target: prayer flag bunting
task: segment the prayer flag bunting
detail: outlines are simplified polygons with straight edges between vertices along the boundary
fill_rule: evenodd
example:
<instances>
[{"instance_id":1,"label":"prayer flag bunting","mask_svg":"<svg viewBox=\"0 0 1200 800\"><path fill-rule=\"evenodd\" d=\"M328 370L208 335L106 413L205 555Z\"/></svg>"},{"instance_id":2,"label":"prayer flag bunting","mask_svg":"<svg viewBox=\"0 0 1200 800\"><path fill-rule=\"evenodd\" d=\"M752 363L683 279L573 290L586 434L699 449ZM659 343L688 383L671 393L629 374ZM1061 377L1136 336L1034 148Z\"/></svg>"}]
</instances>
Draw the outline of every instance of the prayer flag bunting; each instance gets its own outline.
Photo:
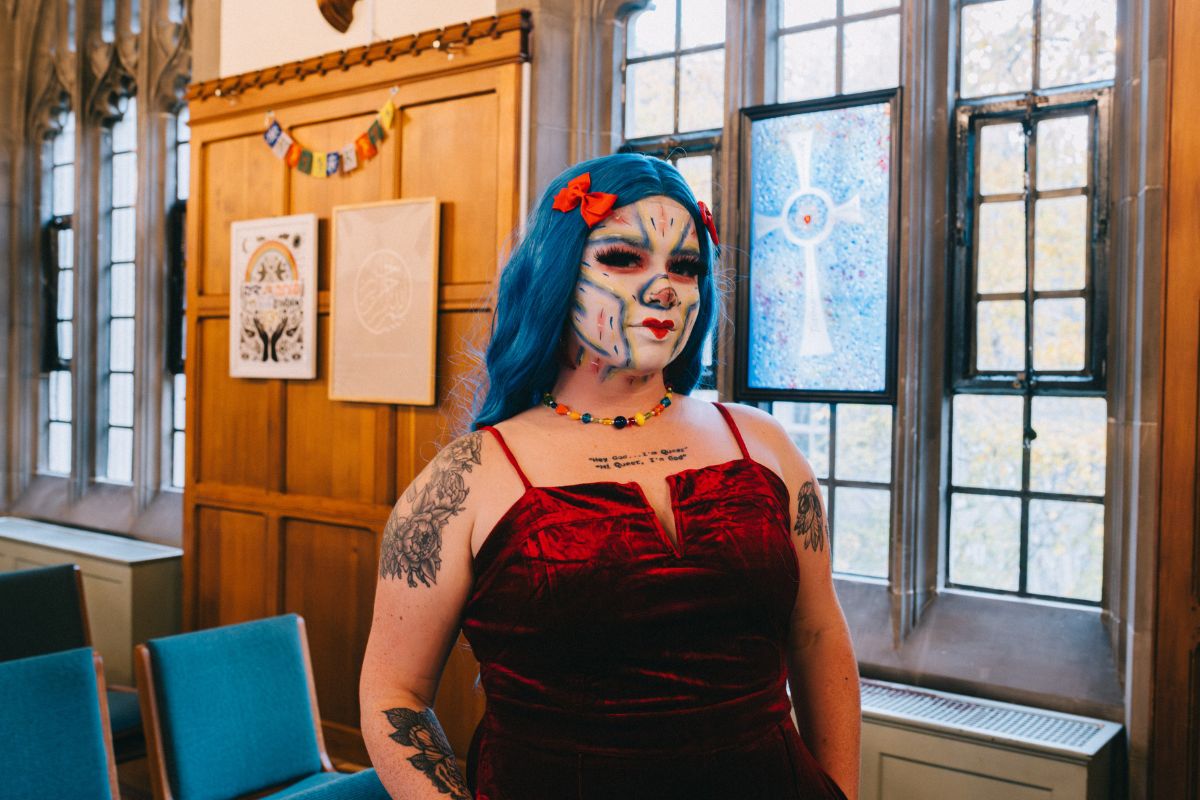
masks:
<instances>
[{"instance_id":1,"label":"prayer flag bunting","mask_svg":"<svg viewBox=\"0 0 1200 800\"><path fill-rule=\"evenodd\" d=\"M318 178L331 177L339 173L350 173L378 154L379 148L395 121L397 109L393 99L389 97L367 129L350 143L336 150L316 152L297 143L274 117L273 112L268 112L267 127L263 134L263 139L274 155L284 161L287 166ZM392 89L393 96L398 90Z\"/></svg>"}]
</instances>

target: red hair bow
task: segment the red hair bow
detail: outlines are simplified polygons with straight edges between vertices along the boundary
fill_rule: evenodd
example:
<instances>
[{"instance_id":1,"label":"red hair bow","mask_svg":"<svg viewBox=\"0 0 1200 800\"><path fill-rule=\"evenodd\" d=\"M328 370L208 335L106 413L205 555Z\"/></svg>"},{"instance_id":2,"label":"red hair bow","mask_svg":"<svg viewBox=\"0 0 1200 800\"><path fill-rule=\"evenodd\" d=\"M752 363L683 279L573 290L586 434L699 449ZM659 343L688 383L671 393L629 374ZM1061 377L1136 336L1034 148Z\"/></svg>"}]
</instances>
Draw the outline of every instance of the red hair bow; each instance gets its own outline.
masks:
<instances>
[{"instance_id":1,"label":"red hair bow","mask_svg":"<svg viewBox=\"0 0 1200 800\"><path fill-rule=\"evenodd\" d=\"M556 210L566 212L579 206L582 217L589 226L593 226L608 216L616 202L617 195L599 192L590 192L590 173L583 173L570 181L566 187L558 192L552 207Z\"/></svg>"},{"instance_id":2,"label":"red hair bow","mask_svg":"<svg viewBox=\"0 0 1200 800\"><path fill-rule=\"evenodd\" d=\"M700 212L701 220L707 229L714 245L719 245L719 241L713 216L710 210L702 200L697 203Z\"/></svg>"}]
</instances>

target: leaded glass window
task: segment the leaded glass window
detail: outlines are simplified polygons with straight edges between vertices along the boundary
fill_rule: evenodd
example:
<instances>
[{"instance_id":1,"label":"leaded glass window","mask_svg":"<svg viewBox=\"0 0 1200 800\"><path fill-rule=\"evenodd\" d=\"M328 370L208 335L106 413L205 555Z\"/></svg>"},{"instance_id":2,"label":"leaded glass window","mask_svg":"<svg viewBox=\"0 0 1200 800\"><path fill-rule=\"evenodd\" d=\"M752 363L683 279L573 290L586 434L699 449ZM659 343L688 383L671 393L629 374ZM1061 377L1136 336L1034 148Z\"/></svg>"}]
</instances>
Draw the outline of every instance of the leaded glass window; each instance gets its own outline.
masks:
<instances>
[{"instance_id":1,"label":"leaded glass window","mask_svg":"<svg viewBox=\"0 0 1200 800\"><path fill-rule=\"evenodd\" d=\"M778 102L788 102L895 87L899 84L899 68L901 37L900 22L901 0L779 0L777 27Z\"/></svg>"},{"instance_id":2,"label":"leaded glass window","mask_svg":"<svg viewBox=\"0 0 1200 800\"><path fill-rule=\"evenodd\" d=\"M1105 344L1107 327L1105 285L1108 89L1115 63L1115 0L1085 3L1080 0L963 0L960 19L959 102L956 113L958 147L957 234L953 331L949 507L945 580L949 586L1095 604L1102 600L1106 455Z\"/></svg>"},{"instance_id":3,"label":"leaded glass window","mask_svg":"<svg viewBox=\"0 0 1200 800\"><path fill-rule=\"evenodd\" d=\"M43 342L39 450L39 470L48 474L69 475L72 465L71 435L73 414L72 372L74 320L74 250L73 229L75 169L75 117L68 111L59 120L60 127L50 143L49 207L51 218L45 228L43 247L43 313L47 324L43 326Z\"/></svg>"},{"instance_id":4,"label":"leaded glass window","mask_svg":"<svg viewBox=\"0 0 1200 800\"><path fill-rule=\"evenodd\" d=\"M135 297L137 162L136 144L137 118L136 98L129 98L124 115L113 125L111 133L111 212L109 218L110 257L106 279L101 285L108 289L107 346L107 369L102 372L105 405L102 451L104 457L99 463L101 474L110 481L132 482L133 456L135 317Z\"/></svg>"},{"instance_id":5,"label":"leaded glass window","mask_svg":"<svg viewBox=\"0 0 1200 800\"><path fill-rule=\"evenodd\" d=\"M175 177L176 199L168 223L168 290L170 307L168 315L167 364L170 377L168 387L168 404L171 411L168 447L169 486L182 489L184 481L184 468L186 409L186 377L184 373L184 362L186 351L186 293L184 277L185 258L184 237L187 198L189 194L190 168L190 134L188 110L185 106L175 117Z\"/></svg>"}]
</instances>

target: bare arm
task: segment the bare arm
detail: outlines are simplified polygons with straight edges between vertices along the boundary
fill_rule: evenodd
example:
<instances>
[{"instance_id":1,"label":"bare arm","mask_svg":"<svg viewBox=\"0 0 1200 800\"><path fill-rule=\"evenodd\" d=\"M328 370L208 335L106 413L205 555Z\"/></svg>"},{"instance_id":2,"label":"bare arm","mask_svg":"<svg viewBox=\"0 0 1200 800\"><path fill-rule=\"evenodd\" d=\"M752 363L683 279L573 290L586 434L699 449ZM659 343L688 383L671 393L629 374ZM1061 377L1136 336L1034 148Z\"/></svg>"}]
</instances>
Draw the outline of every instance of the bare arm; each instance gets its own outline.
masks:
<instances>
[{"instance_id":1,"label":"bare arm","mask_svg":"<svg viewBox=\"0 0 1200 800\"><path fill-rule=\"evenodd\" d=\"M396 503L383 535L373 620L360 682L361 728L373 764L392 797L469 799L467 788L448 742L432 710L437 685L451 646L457 637L461 612L471 587L470 536L474 517L471 493L482 457L482 434L472 432L444 448Z\"/></svg>"}]
</instances>

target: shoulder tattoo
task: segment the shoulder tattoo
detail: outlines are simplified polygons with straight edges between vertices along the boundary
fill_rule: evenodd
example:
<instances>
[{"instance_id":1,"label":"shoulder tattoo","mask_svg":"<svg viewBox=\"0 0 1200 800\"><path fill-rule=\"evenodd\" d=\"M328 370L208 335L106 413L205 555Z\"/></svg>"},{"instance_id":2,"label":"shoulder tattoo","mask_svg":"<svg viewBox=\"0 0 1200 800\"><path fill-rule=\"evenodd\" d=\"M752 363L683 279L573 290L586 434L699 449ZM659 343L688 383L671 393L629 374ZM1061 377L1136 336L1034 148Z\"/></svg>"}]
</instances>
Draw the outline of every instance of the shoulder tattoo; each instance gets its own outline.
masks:
<instances>
[{"instance_id":1,"label":"shoulder tattoo","mask_svg":"<svg viewBox=\"0 0 1200 800\"><path fill-rule=\"evenodd\" d=\"M426 775L440 794L448 794L455 800L467 800L470 795L457 765L452 749L431 709L419 713L409 708L394 708L383 711L395 731L388 736L397 743L416 748L418 752L407 759L412 766Z\"/></svg>"},{"instance_id":2,"label":"shoulder tattoo","mask_svg":"<svg viewBox=\"0 0 1200 800\"><path fill-rule=\"evenodd\" d=\"M427 587L434 585L441 563L440 554L443 530L450 518L461 512L469 493L463 475L481 462L482 433L476 432L456 440L441 451L436 458L427 480L419 490L414 483L404 495L410 506L407 516L393 511L384 530L380 559L380 576L384 578L406 577L409 587L417 588L418 580Z\"/></svg>"},{"instance_id":3,"label":"shoulder tattoo","mask_svg":"<svg viewBox=\"0 0 1200 800\"><path fill-rule=\"evenodd\" d=\"M827 531L822 508L820 496L813 481L806 481L800 489L797 499L797 510L794 527L795 533L804 541L804 548L819 551L823 550Z\"/></svg>"}]
</instances>

